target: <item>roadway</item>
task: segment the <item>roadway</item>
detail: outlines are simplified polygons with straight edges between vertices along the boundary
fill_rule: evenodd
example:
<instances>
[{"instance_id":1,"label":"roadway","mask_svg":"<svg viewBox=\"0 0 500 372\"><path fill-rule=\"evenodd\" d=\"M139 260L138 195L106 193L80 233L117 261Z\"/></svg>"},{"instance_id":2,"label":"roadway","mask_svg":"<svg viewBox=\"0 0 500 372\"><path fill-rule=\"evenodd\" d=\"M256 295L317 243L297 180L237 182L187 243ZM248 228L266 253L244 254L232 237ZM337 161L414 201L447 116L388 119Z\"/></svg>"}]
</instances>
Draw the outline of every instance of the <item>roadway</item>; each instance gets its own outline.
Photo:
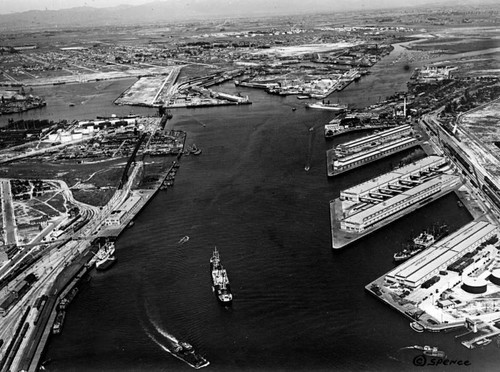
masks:
<instances>
[{"instance_id":1,"label":"roadway","mask_svg":"<svg viewBox=\"0 0 500 372\"><path fill-rule=\"evenodd\" d=\"M17 244L16 226L12 196L10 181L11 180L3 179L1 180L2 198L2 208L4 225L3 226L5 232L6 244Z\"/></svg>"}]
</instances>

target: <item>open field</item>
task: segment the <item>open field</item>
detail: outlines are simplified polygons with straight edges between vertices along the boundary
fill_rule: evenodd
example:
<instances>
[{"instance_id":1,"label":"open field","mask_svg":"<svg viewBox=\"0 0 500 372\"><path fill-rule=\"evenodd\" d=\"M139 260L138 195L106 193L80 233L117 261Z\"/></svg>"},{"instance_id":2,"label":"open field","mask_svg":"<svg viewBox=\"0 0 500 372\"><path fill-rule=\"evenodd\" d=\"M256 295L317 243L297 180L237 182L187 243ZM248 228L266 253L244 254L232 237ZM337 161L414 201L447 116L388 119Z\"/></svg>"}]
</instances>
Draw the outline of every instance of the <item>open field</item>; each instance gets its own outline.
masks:
<instances>
[{"instance_id":1,"label":"open field","mask_svg":"<svg viewBox=\"0 0 500 372\"><path fill-rule=\"evenodd\" d=\"M117 159L104 163L77 164L69 162L59 164L45 163L41 168L41 162L31 161L16 162L12 164L0 167L0 176L10 178L31 178L54 179L60 179L66 182L73 192L75 199L88 204L100 206L105 204L111 197L119 183L126 160L124 159ZM55 208L59 209L60 205L60 201L54 201L48 204L53 204Z\"/></svg>"}]
</instances>

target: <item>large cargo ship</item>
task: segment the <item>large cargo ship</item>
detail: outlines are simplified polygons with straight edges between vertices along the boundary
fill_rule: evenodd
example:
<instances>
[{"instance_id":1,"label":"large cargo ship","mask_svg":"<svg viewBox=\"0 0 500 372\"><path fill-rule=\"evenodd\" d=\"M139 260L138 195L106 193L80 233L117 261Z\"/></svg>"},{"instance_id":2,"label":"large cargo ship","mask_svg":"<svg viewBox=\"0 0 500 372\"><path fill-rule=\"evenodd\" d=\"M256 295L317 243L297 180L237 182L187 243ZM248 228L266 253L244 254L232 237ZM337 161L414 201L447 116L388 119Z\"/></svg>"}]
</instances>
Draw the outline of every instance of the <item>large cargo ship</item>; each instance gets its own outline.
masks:
<instances>
[{"instance_id":1,"label":"large cargo ship","mask_svg":"<svg viewBox=\"0 0 500 372\"><path fill-rule=\"evenodd\" d=\"M99 250L96 255L96 270L104 270L108 268L115 263L116 259L113 255L115 251L115 247L113 242L106 242Z\"/></svg>"},{"instance_id":2,"label":"large cargo ship","mask_svg":"<svg viewBox=\"0 0 500 372\"><path fill-rule=\"evenodd\" d=\"M412 244L408 245L402 250L394 254L394 262L403 262L419 253L430 246L443 237L448 234L449 230L446 224L441 225L435 225L431 228L429 233L427 230L425 230L412 240Z\"/></svg>"},{"instance_id":3,"label":"large cargo ship","mask_svg":"<svg viewBox=\"0 0 500 372\"><path fill-rule=\"evenodd\" d=\"M216 247L215 247L212 258L210 260L210 266L212 278L213 283L212 288L218 299L221 303L226 304L231 304L233 296L231 292L230 285L226 270L223 267L221 263L219 253Z\"/></svg>"},{"instance_id":4,"label":"large cargo ship","mask_svg":"<svg viewBox=\"0 0 500 372\"><path fill-rule=\"evenodd\" d=\"M306 108L318 109L334 111L339 112L347 110L347 105L343 104L330 103L326 103L319 101L321 102L311 103L306 105Z\"/></svg>"},{"instance_id":5,"label":"large cargo ship","mask_svg":"<svg viewBox=\"0 0 500 372\"><path fill-rule=\"evenodd\" d=\"M195 369L199 369L207 366L211 363L202 356L196 353L193 347L189 343L185 342L174 342L172 350L170 348L166 349L173 355L179 359L183 361Z\"/></svg>"}]
</instances>

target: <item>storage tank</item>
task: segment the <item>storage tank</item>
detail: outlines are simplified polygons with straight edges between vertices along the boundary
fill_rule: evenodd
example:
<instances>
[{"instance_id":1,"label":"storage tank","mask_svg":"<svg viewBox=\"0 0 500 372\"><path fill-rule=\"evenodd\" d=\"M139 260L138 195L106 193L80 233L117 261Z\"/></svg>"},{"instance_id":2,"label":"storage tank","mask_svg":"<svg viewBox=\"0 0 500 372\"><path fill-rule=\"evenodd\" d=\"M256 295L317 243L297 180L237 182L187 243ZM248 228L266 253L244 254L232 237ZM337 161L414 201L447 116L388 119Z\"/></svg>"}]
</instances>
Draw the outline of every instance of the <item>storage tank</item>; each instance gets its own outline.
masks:
<instances>
[{"instance_id":1,"label":"storage tank","mask_svg":"<svg viewBox=\"0 0 500 372\"><path fill-rule=\"evenodd\" d=\"M489 279L493 284L500 285L500 269L494 269L491 274L489 278Z\"/></svg>"},{"instance_id":2,"label":"storage tank","mask_svg":"<svg viewBox=\"0 0 500 372\"><path fill-rule=\"evenodd\" d=\"M472 278L467 276L463 278L461 288L465 291L469 293L476 294L485 293L487 289L487 281L483 279L477 278Z\"/></svg>"}]
</instances>

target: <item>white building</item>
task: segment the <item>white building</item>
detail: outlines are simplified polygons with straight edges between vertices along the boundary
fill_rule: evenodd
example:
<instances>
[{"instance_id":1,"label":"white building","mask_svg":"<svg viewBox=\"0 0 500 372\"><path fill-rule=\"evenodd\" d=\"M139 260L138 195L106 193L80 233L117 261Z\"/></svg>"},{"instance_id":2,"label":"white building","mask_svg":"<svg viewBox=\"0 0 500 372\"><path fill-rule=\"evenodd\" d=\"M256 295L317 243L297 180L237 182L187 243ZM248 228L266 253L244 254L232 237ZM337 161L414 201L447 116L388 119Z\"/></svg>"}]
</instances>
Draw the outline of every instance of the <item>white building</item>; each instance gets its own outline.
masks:
<instances>
[{"instance_id":1,"label":"white building","mask_svg":"<svg viewBox=\"0 0 500 372\"><path fill-rule=\"evenodd\" d=\"M394 186L399 187L399 181L409 180L414 176L419 176L424 172L436 170L447 163L446 159L442 157L431 155L415 162L397 169L345 190L341 191L340 196L340 200L348 200L356 202L360 202L360 198L367 196L372 192L376 192L383 188L390 188L390 186Z\"/></svg>"},{"instance_id":2,"label":"white building","mask_svg":"<svg viewBox=\"0 0 500 372\"><path fill-rule=\"evenodd\" d=\"M426 250L400 265L385 276L386 282L397 282L411 288L415 288L434 276L467 253L473 251L482 243L486 241L498 233L498 227L487 222L483 221L473 221L456 232L441 240Z\"/></svg>"},{"instance_id":3,"label":"white building","mask_svg":"<svg viewBox=\"0 0 500 372\"><path fill-rule=\"evenodd\" d=\"M449 188L459 181L458 177L450 175L441 175L441 176L431 179L401 193L391 198L377 204L372 205L364 209L341 220L341 229L347 231L355 232L359 233L370 227L376 223L398 212L410 207L423 200L439 192L443 189Z\"/></svg>"},{"instance_id":4,"label":"white building","mask_svg":"<svg viewBox=\"0 0 500 372\"><path fill-rule=\"evenodd\" d=\"M105 225L110 226L120 226L127 218L130 214L133 209L142 198L138 196L131 196L121 205L119 209L112 211L105 221Z\"/></svg>"}]
</instances>

